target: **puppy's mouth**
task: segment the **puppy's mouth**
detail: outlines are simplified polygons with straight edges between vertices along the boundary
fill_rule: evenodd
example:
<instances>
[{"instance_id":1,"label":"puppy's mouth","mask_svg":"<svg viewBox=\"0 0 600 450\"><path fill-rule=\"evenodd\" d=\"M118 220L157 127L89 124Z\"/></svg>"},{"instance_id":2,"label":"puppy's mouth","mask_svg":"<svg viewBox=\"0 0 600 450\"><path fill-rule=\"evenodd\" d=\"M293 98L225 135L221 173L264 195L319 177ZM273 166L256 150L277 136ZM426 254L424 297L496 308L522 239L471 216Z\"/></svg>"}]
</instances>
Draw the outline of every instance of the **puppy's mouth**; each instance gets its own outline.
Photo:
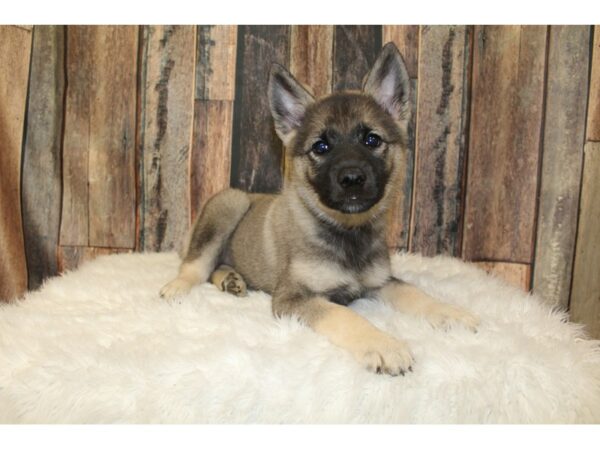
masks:
<instances>
[{"instance_id":1,"label":"puppy's mouth","mask_svg":"<svg viewBox=\"0 0 600 450\"><path fill-rule=\"evenodd\" d=\"M377 200L373 198L365 198L359 195L355 194L351 194L346 196L338 202L333 208L345 214L354 214L361 213L367 211L377 203Z\"/></svg>"}]
</instances>

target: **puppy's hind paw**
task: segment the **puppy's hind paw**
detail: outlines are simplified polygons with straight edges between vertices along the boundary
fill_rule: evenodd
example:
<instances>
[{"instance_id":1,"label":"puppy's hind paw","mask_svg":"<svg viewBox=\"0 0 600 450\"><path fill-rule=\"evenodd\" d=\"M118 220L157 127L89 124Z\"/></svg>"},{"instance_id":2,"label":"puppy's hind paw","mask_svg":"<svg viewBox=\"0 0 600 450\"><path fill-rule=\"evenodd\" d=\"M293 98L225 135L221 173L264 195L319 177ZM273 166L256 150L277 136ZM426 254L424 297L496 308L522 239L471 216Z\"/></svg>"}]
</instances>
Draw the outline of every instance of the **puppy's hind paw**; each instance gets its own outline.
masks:
<instances>
[{"instance_id":1,"label":"puppy's hind paw","mask_svg":"<svg viewBox=\"0 0 600 450\"><path fill-rule=\"evenodd\" d=\"M187 280L180 278L176 278L164 286L160 291L160 297L169 300L188 294L191 289L192 285Z\"/></svg>"}]
</instances>

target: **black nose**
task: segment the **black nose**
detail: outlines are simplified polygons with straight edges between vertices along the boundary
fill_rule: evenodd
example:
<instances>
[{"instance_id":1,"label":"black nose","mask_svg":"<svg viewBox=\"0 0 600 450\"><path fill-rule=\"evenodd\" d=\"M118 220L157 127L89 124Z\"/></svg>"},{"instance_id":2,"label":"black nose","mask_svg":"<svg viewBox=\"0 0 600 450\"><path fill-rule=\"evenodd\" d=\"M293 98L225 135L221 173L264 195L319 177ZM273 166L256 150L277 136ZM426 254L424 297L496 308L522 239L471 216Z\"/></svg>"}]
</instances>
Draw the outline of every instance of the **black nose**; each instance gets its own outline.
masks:
<instances>
[{"instance_id":1,"label":"black nose","mask_svg":"<svg viewBox=\"0 0 600 450\"><path fill-rule=\"evenodd\" d=\"M344 188L357 187L363 186L366 180L366 175L360 168L356 167L350 167L341 169L338 175L338 183Z\"/></svg>"}]
</instances>

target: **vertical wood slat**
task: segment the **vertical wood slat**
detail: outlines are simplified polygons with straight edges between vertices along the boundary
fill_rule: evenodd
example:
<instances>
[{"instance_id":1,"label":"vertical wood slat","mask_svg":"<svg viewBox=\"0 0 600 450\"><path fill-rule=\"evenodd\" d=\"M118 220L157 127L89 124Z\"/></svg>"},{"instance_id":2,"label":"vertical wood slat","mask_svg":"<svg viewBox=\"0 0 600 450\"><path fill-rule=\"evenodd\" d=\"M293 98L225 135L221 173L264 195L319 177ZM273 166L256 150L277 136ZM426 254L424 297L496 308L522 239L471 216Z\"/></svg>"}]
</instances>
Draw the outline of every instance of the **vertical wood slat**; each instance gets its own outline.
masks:
<instances>
[{"instance_id":1,"label":"vertical wood slat","mask_svg":"<svg viewBox=\"0 0 600 450\"><path fill-rule=\"evenodd\" d=\"M237 40L237 26L198 26L196 68L196 97L194 109L194 123L190 181L190 209L191 219L194 220L209 198L230 185L232 140L233 107L235 95L236 50Z\"/></svg>"},{"instance_id":2,"label":"vertical wood slat","mask_svg":"<svg viewBox=\"0 0 600 450\"><path fill-rule=\"evenodd\" d=\"M237 26L225 25L207 26L198 26L197 32L195 100L228 100L233 101L235 97L235 80L237 45Z\"/></svg>"},{"instance_id":3,"label":"vertical wood slat","mask_svg":"<svg viewBox=\"0 0 600 450\"><path fill-rule=\"evenodd\" d=\"M587 141L600 141L600 25L596 25L594 28L594 34L592 56L592 66L588 107L587 128Z\"/></svg>"},{"instance_id":4,"label":"vertical wood slat","mask_svg":"<svg viewBox=\"0 0 600 450\"><path fill-rule=\"evenodd\" d=\"M333 68L333 91L344 90L361 89L363 78L371 68L382 46L382 27L371 25L336 25L334 31Z\"/></svg>"},{"instance_id":5,"label":"vertical wood slat","mask_svg":"<svg viewBox=\"0 0 600 450\"><path fill-rule=\"evenodd\" d=\"M390 42L394 42L402 55L406 65L408 73L411 79L415 79L418 77L419 57L419 51L420 27L417 25L383 25L383 44Z\"/></svg>"},{"instance_id":6,"label":"vertical wood slat","mask_svg":"<svg viewBox=\"0 0 600 450\"><path fill-rule=\"evenodd\" d=\"M89 246L134 248L136 240L135 231L136 192L135 175L136 90L137 78L138 28L134 26L98 26L93 30L94 37L91 49L93 55L94 79L91 101L88 178L89 228Z\"/></svg>"},{"instance_id":7,"label":"vertical wood slat","mask_svg":"<svg viewBox=\"0 0 600 450\"><path fill-rule=\"evenodd\" d=\"M23 130L25 125L25 114L32 39L32 31L10 26L0 26L0 100L0 162L0 301L9 301L23 294L27 287L27 273L21 211L21 197L20 180Z\"/></svg>"},{"instance_id":8,"label":"vertical wood slat","mask_svg":"<svg viewBox=\"0 0 600 450\"><path fill-rule=\"evenodd\" d=\"M238 53L236 75L236 99L234 113L233 147L231 169L231 186L251 192L275 192L281 189L283 177L283 145L275 133L268 103L267 94L268 78L271 64L276 62L288 68L289 52L289 26L263 26L251 25L238 27Z\"/></svg>"},{"instance_id":9,"label":"vertical wood slat","mask_svg":"<svg viewBox=\"0 0 600 450\"><path fill-rule=\"evenodd\" d=\"M537 26L476 26L474 34L472 94L463 250L463 257L470 260L492 260L525 263L532 263L535 222L538 164L540 148L547 27Z\"/></svg>"},{"instance_id":10,"label":"vertical wood slat","mask_svg":"<svg viewBox=\"0 0 600 450\"><path fill-rule=\"evenodd\" d=\"M94 70L92 57L90 49L92 44L92 35L90 27L80 26L68 26L66 30L66 78L68 82L65 95L65 109L62 158L63 169L62 206L60 232L60 245L75 245L84 246L89 244L88 184L88 168L91 110L90 92L92 88Z\"/></svg>"},{"instance_id":11,"label":"vertical wood slat","mask_svg":"<svg viewBox=\"0 0 600 450\"><path fill-rule=\"evenodd\" d=\"M577 243L576 247L570 308L571 320L585 324L587 332L593 339L600 339L600 278L597 271L600 266L600 234L597 229L600 219L600 143L594 142L588 142L585 146L585 153Z\"/></svg>"},{"instance_id":12,"label":"vertical wood slat","mask_svg":"<svg viewBox=\"0 0 600 450\"><path fill-rule=\"evenodd\" d=\"M63 204L60 241L62 245L84 245L133 248L135 244L135 122L137 55L137 27L113 26L70 26L67 30L67 79L65 121L63 144Z\"/></svg>"},{"instance_id":13,"label":"vertical wood slat","mask_svg":"<svg viewBox=\"0 0 600 450\"><path fill-rule=\"evenodd\" d=\"M419 83L415 167L414 195L410 244L411 250L430 256L443 253L460 256L460 246L465 164L468 127L471 28L466 26L422 26L419 53Z\"/></svg>"},{"instance_id":14,"label":"vertical wood slat","mask_svg":"<svg viewBox=\"0 0 600 450\"><path fill-rule=\"evenodd\" d=\"M200 212L208 199L217 193L229 187L231 167L231 136L233 113L233 103L229 101L209 100L197 100L195 105L194 132L192 152L191 199L191 217L193 221Z\"/></svg>"},{"instance_id":15,"label":"vertical wood slat","mask_svg":"<svg viewBox=\"0 0 600 450\"><path fill-rule=\"evenodd\" d=\"M383 36L383 42L393 42L398 48L404 59L411 81L411 118L408 129L408 146L404 166L399 173L401 189L388 214L388 230L387 241L388 247L399 250L408 250L409 246L411 214L413 191L415 155L415 145L418 93L418 72L419 40L420 26L397 25L385 25L382 30Z\"/></svg>"},{"instance_id":16,"label":"vertical wood slat","mask_svg":"<svg viewBox=\"0 0 600 450\"><path fill-rule=\"evenodd\" d=\"M551 26L549 43L543 152L535 259L533 286L536 293L550 304L568 307L577 224L577 218L585 137L585 125L588 85L590 26Z\"/></svg>"},{"instance_id":17,"label":"vertical wood slat","mask_svg":"<svg viewBox=\"0 0 600 450\"><path fill-rule=\"evenodd\" d=\"M64 62L65 26L35 26L33 34L33 45L32 50L25 140L22 171L22 208L28 275L28 288L32 290L38 288L44 279L58 273L57 260L57 252L60 221L61 191L61 147L63 120L63 98L65 85Z\"/></svg>"},{"instance_id":18,"label":"vertical wood slat","mask_svg":"<svg viewBox=\"0 0 600 450\"><path fill-rule=\"evenodd\" d=\"M291 27L290 44L290 70L296 79L305 85L317 98L331 93L333 76L333 68L332 64L333 50L334 26L314 25L307 26L295 25Z\"/></svg>"},{"instance_id":19,"label":"vertical wood slat","mask_svg":"<svg viewBox=\"0 0 600 450\"><path fill-rule=\"evenodd\" d=\"M531 265L529 264L510 263L498 262L476 262L475 265L489 273L497 277L502 279L508 283L525 291L525 292L529 292L530 288L531 272Z\"/></svg>"},{"instance_id":20,"label":"vertical wood slat","mask_svg":"<svg viewBox=\"0 0 600 450\"><path fill-rule=\"evenodd\" d=\"M140 249L155 251L177 249L190 226L189 168L192 142L195 68L196 26L149 26L143 28L143 43L142 56L143 64L141 80L140 125L139 135L142 166L140 175L142 200L140 204Z\"/></svg>"}]
</instances>

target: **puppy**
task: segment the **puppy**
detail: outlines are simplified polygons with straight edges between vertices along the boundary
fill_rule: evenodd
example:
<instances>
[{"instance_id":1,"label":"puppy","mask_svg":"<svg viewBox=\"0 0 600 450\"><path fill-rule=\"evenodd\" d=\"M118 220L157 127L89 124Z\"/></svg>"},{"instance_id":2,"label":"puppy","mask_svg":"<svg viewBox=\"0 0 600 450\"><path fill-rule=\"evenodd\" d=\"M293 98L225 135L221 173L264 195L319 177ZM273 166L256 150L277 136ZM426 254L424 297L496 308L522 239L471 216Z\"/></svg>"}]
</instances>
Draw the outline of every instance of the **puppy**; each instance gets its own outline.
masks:
<instances>
[{"instance_id":1,"label":"puppy","mask_svg":"<svg viewBox=\"0 0 600 450\"><path fill-rule=\"evenodd\" d=\"M336 93L317 100L283 67L275 64L271 70L268 91L270 106L277 134L291 153L291 173L280 195L252 194L229 188L209 200L195 224L186 255L175 279L162 288L161 297L171 298L185 294L196 284L210 280L224 291L243 296L247 288L263 290L272 295L272 310L275 316L294 316L336 345L350 352L360 364L373 372L400 375L412 369L413 357L404 342L380 330L346 306L356 298L367 297L383 301L399 311L423 316L436 327L443 327L455 321L475 330L479 320L467 311L438 302L415 287L393 277L390 268L390 255L386 246L386 211L399 191L398 174L405 164L408 122L410 118L409 79L403 59L394 44L387 43L366 78L361 91Z\"/></svg>"}]
</instances>

